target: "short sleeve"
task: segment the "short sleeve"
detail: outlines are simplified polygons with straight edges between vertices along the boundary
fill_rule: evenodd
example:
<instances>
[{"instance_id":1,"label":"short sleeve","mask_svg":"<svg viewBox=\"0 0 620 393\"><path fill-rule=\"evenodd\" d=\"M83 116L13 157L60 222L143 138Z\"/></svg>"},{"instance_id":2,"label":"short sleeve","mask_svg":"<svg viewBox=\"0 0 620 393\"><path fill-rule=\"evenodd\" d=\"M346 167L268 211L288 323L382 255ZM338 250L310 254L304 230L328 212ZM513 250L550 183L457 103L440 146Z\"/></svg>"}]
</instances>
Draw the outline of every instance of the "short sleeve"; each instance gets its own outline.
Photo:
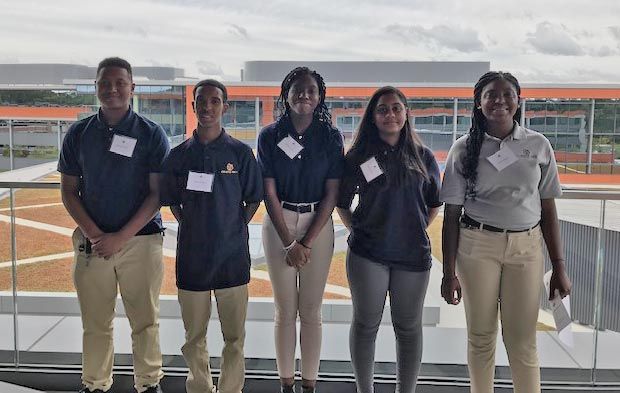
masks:
<instances>
[{"instance_id":1,"label":"short sleeve","mask_svg":"<svg viewBox=\"0 0 620 393\"><path fill-rule=\"evenodd\" d=\"M253 203L260 202L263 198L263 183L260 169L252 151L249 147L245 146L242 159L242 164L240 173L240 177L242 192L242 198L245 203Z\"/></svg>"},{"instance_id":2,"label":"short sleeve","mask_svg":"<svg viewBox=\"0 0 620 393\"><path fill-rule=\"evenodd\" d=\"M176 206L181 205L182 201L181 194L182 189L179 184L179 176L177 175L179 163L178 164L177 155L174 151L166 157L161 167L160 186L160 202L162 206Z\"/></svg>"},{"instance_id":3,"label":"short sleeve","mask_svg":"<svg viewBox=\"0 0 620 393\"><path fill-rule=\"evenodd\" d=\"M149 155L149 173L158 173L162 171L162 165L165 159L170 151L169 143L167 138L165 132L162 127L158 125L154 131L154 134L150 148Z\"/></svg>"},{"instance_id":4,"label":"short sleeve","mask_svg":"<svg viewBox=\"0 0 620 393\"><path fill-rule=\"evenodd\" d=\"M337 130L332 130L332 135L330 135L328 151L329 168L328 169L326 179L339 179L343 176L345 164L344 161L344 147L342 134Z\"/></svg>"},{"instance_id":5,"label":"short sleeve","mask_svg":"<svg viewBox=\"0 0 620 393\"><path fill-rule=\"evenodd\" d=\"M358 187L357 174L356 168L352 164L350 159L345 160L344 171L340 185L339 194L336 206L342 209L349 209L351 206L354 197Z\"/></svg>"},{"instance_id":6,"label":"short sleeve","mask_svg":"<svg viewBox=\"0 0 620 393\"><path fill-rule=\"evenodd\" d=\"M257 149L257 159L258 165L262 174L263 178L274 178L273 163L274 146L272 134L270 131L270 128L264 128L260 133L258 138Z\"/></svg>"},{"instance_id":7,"label":"short sleeve","mask_svg":"<svg viewBox=\"0 0 620 393\"><path fill-rule=\"evenodd\" d=\"M465 139L459 139L450 149L446 162L443 181L440 193L440 200L447 204L459 205L463 205L465 200L466 185L466 181L462 174L461 153L465 144Z\"/></svg>"},{"instance_id":8,"label":"short sleeve","mask_svg":"<svg viewBox=\"0 0 620 393\"><path fill-rule=\"evenodd\" d=\"M82 169L79 163L79 134L84 130L78 127L79 123L74 123L70 128L65 138L64 139L57 168L58 171L66 175L75 176L82 176Z\"/></svg>"},{"instance_id":9,"label":"short sleeve","mask_svg":"<svg viewBox=\"0 0 620 393\"><path fill-rule=\"evenodd\" d=\"M426 148L425 151L425 163L428 176L428 180L424 186L424 196L426 205L432 208L438 207L442 205L440 198L441 182L439 167L435 158L430 149Z\"/></svg>"},{"instance_id":10,"label":"short sleeve","mask_svg":"<svg viewBox=\"0 0 620 393\"><path fill-rule=\"evenodd\" d=\"M541 200L542 199L547 199L559 197L563 194L562 193L557 166L553 150L549 141L545 137L546 162L540 164L541 172L541 179L538 187Z\"/></svg>"}]
</instances>

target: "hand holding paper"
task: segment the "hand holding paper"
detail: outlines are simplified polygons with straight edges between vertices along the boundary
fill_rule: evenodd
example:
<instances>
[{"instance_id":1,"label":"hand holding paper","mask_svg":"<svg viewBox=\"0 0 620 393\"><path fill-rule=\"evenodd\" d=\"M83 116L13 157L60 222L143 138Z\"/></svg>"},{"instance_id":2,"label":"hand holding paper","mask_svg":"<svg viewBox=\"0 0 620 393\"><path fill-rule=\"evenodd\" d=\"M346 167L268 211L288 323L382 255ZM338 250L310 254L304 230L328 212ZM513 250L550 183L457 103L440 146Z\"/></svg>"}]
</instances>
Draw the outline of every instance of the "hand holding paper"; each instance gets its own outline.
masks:
<instances>
[{"instance_id":1,"label":"hand holding paper","mask_svg":"<svg viewBox=\"0 0 620 393\"><path fill-rule=\"evenodd\" d=\"M565 345L572 348L574 344L573 336L571 326L572 320L570 314L570 297L567 293L563 299L558 288L553 289L553 295L550 294L552 286L551 284L552 272L550 271L544 275L544 282L547 293L549 297L558 336L561 342Z\"/></svg>"}]
</instances>

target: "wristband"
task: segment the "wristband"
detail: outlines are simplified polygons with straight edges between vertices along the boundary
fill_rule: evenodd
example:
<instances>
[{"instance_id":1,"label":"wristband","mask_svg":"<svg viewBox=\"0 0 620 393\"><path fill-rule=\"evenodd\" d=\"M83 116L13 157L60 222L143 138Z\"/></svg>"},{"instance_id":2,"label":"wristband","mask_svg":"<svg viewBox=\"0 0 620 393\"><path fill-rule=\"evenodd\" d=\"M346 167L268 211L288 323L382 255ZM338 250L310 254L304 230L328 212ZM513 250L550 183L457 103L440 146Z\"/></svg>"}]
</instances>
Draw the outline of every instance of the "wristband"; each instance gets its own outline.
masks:
<instances>
[{"instance_id":1,"label":"wristband","mask_svg":"<svg viewBox=\"0 0 620 393\"><path fill-rule=\"evenodd\" d=\"M305 248L311 250L312 248L308 246L301 241L298 241L300 242L296 242Z\"/></svg>"},{"instance_id":2,"label":"wristband","mask_svg":"<svg viewBox=\"0 0 620 393\"><path fill-rule=\"evenodd\" d=\"M287 246L286 246L282 248L286 251L290 251L294 246L297 242L298 241L294 240Z\"/></svg>"}]
</instances>

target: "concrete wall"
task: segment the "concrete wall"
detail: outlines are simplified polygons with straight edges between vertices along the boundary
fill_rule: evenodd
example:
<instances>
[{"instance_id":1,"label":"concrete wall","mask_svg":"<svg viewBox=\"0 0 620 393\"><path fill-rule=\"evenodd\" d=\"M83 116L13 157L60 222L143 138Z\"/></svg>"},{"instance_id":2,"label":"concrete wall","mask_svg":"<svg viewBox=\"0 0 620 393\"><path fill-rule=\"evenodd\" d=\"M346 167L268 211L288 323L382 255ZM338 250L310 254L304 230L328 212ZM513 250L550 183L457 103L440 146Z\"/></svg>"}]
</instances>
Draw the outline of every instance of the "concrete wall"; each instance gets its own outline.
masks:
<instances>
[{"instance_id":1,"label":"concrete wall","mask_svg":"<svg viewBox=\"0 0 620 393\"><path fill-rule=\"evenodd\" d=\"M319 72L327 82L372 83L464 83L471 84L476 82L481 75L490 70L490 62L381 62L377 61L371 62L301 62L279 61L249 61L244 63L244 81L281 82L289 71L298 66L306 66Z\"/></svg>"},{"instance_id":2,"label":"concrete wall","mask_svg":"<svg viewBox=\"0 0 620 393\"><path fill-rule=\"evenodd\" d=\"M0 64L0 84L21 84L32 85L45 84L58 85L63 84L63 79L89 79L94 80L96 76L96 66L92 66L69 64ZM184 70L179 68L169 67L133 67L133 74L137 77L144 77L154 80L175 80L173 79L184 77Z\"/></svg>"}]
</instances>

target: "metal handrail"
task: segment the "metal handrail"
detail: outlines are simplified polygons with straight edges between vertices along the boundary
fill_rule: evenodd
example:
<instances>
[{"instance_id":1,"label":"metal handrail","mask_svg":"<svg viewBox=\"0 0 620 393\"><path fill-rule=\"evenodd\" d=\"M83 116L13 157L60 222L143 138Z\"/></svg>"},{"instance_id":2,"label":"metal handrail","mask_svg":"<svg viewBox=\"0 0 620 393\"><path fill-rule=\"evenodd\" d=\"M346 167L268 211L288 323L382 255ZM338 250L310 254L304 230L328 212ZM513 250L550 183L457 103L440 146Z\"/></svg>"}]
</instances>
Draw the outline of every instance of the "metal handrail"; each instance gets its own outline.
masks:
<instances>
[{"instance_id":1,"label":"metal handrail","mask_svg":"<svg viewBox=\"0 0 620 393\"><path fill-rule=\"evenodd\" d=\"M31 181L0 181L0 189L10 189L8 188L17 189L60 189L60 182L53 182Z\"/></svg>"}]
</instances>

